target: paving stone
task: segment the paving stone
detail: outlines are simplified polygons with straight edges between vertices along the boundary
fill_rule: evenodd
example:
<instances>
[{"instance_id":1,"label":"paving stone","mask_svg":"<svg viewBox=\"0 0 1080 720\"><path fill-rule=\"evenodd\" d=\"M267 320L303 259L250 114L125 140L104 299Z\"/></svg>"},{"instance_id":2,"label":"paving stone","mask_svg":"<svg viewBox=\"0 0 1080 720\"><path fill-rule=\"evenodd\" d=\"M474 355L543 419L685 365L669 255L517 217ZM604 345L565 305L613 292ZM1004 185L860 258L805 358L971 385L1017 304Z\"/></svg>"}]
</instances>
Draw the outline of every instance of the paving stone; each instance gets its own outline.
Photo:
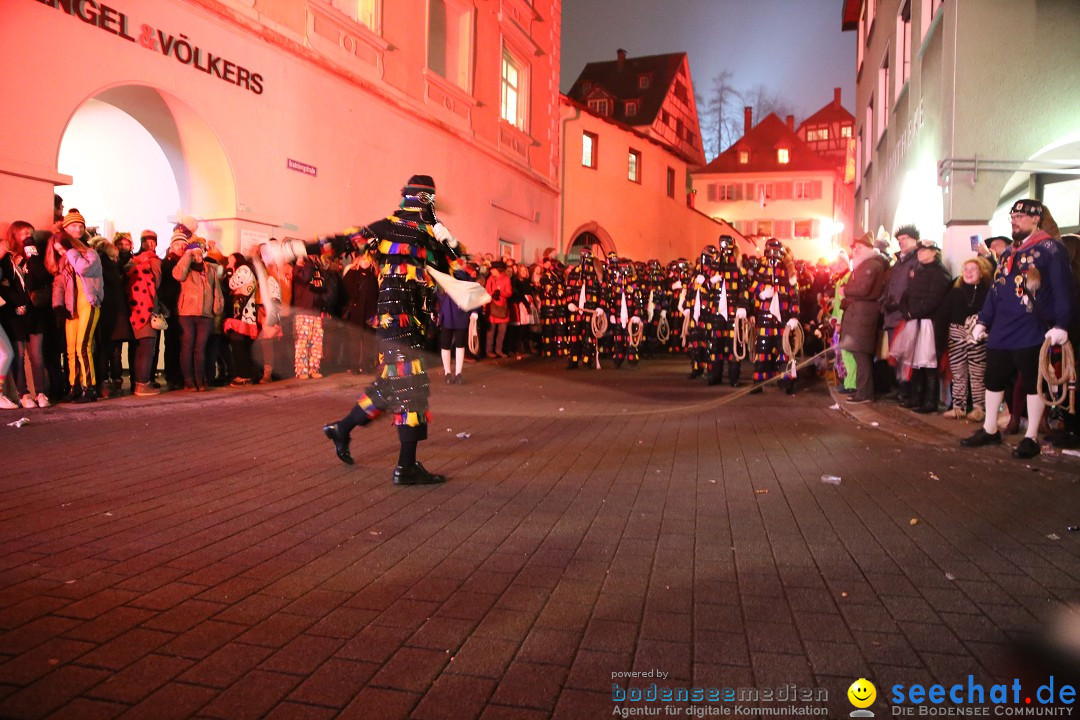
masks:
<instances>
[{"instance_id":1,"label":"paving stone","mask_svg":"<svg viewBox=\"0 0 1080 720\"><path fill-rule=\"evenodd\" d=\"M238 680L256 667L272 653L273 649L234 642L229 642L222 647L197 663L179 677L182 682L218 688L225 688Z\"/></svg>"},{"instance_id":2,"label":"paving stone","mask_svg":"<svg viewBox=\"0 0 1080 720\"><path fill-rule=\"evenodd\" d=\"M255 670L246 674L219 694L199 711L200 716L225 720L255 720L264 716L289 694L294 687L299 684L299 679L291 675Z\"/></svg>"},{"instance_id":3,"label":"paving stone","mask_svg":"<svg viewBox=\"0 0 1080 720\"><path fill-rule=\"evenodd\" d=\"M369 681L380 667L377 663L360 662L331 658L317 668L289 695L289 699L301 703L321 705L337 708L343 708L367 686Z\"/></svg>"},{"instance_id":4,"label":"paving stone","mask_svg":"<svg viewBox=\"0 0 1080 720\"><path fill-rule=\"evenodd\" d=\"M521 661L516 661L510 665L495 691L492 701L499 704L549 711L553 710L562 688L566 673L565 669Z\"/></svg>"},{"instance_id":5,"label":"paving stone","mask_svg":"<svg viewBox=\"0 0 1080 720\"><path fill-rule=\"evenodd\" d=\"M87 693L89 697L118 702L133 705L141 701L192 665L192 661L180 658L151 654L141 658L117 673L110 676Z\"/></svg>"},{"instance_id":6,"label":"paving stone","mask_svg":"<svg viewBox=\"0 0 1080 720\"><path fill-rule=\"evenodd\" d=\"M448 674L443 674L436 681L410 716L418 720L472 720L479 717L489 702L496 687L496 681L485 678Z\"/></svg>"}]
</instances>

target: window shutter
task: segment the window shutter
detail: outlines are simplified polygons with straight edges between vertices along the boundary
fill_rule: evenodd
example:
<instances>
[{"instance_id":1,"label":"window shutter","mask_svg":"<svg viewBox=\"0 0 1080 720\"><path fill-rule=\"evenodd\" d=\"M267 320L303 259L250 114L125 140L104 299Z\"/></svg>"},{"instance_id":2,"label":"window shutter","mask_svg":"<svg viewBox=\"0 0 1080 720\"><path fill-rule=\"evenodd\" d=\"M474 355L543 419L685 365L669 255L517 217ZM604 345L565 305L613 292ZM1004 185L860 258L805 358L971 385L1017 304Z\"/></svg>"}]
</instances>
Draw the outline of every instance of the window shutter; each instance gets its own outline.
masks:
<instances>
[{"instance_id":1,"label":"window shutter","mask_svg":"<svg viewBox=\"0 0 1080 720\"><path fill-rule=\"evenodd\" d=\"M755 184L747 182L745 186L746 199L751 200L757 200L757 195L755 191Z\"/></svg>"},{"instance_id":2,"label":"window shutter","mask_svg":"<svg viewBox=\"0 0 1080 720\"><path fill-rule=\"evenodd\" d=\"M817 238L820 234L820 220L814 219L811 226L811 237Z\"/></svg>"},{"instance_id":3,"label":"window shutter","mask_svg":"<svg viewBox=\"0 0 1080 720\"><path fill-rule=\"evenodd\" d=\"M732 187L734 191L734 197L731 199L739 201L744 200L743 187L741 183L737 183L730 187Z\"/></svg>"}]
</instances>

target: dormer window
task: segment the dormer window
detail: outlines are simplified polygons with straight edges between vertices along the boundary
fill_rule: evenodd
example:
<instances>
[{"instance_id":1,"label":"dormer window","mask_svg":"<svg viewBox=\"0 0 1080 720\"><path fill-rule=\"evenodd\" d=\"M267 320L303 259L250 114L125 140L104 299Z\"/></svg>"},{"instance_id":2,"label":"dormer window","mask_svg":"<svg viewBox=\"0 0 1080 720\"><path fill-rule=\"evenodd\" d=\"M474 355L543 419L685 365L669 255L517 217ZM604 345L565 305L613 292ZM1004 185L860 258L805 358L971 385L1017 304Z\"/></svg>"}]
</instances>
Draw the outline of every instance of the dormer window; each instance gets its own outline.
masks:
<instances>
[{"instance_id":1,"label":"dormer window","mask_svg":"<svg viewBox=\"0 0 1080 720\"><path fill-rule=\"evenodd\" d=\"M650 87L650 76L646 74L644 75L639 75L638 80L638 89L646 89Z\"/></svg>"},{"instance_id":2,"label":"dormer window","mask_svg":"<svg viewBox=\"0 0 1080 720\"><path fill-rule=\"evenodd\" d=\"M582 84L582 91L587 94L591 91L593 87L593 83L590 81L584 81Z\"/></svg>"},{"instance_id":3,"label":"dormer window","mask_svg":"<svg viewBox=\"0 0 1080 720\"><path fill-rule=\"evenodd\" d=\"M745 165L749 163L749 155L750 155L748 150L738 150L738 156L739 164Z\"/></svg>"},{"instance_id":4,"label":"dormer window","mask_svg":"<svg viewBox=\"0 0 1080 720\"><path fill-rule=\"evenodd\" d=\"M597 98L588 100L588 106L590 110L595 113L606 117L611 115L612 108L610 99L604 98Z\"/></svg>"},{"instance_id":5,"label":"dormer window","mask_svg":"<svg viewBox=\"0 0 1080 720\"><path fill-rule=\"evenodd\" d=\"M631 101L627 101L625 104L625 115L629 117L637 116L639 105L638 101L635 100Z\"/></svg>"},{"instance_id":6,"label":"dormer window","mask_svg":"<svg viewBox=\"0 0 1080 720\"><path fill-rule=\"evenodd\" d=\"M788 164L790 160L789 148L777 148L777 159L778 163L783 164Z\"/></svg>"}]
</instances>

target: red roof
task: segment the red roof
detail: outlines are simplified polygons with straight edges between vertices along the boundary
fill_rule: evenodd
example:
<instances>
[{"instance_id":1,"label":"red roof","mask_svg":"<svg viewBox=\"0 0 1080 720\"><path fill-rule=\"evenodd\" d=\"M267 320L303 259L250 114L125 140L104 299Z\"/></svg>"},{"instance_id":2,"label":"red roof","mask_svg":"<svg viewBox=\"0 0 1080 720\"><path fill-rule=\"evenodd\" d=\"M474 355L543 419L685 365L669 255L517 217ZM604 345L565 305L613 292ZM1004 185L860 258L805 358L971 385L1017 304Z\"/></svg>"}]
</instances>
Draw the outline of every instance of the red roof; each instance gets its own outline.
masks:
<instances>
[{"instance_id":1,"label":"red roof","mask_svg":"<svg viewBox=\"0 0 1080 720\"><path fill-rule=\"evenodd\" d=\"M770 113L748 133L695 174L748 172L834 171L834 163L822 157L803 141L774 113ZM789 162L780 164L777 152L778 148L788 148ZM739 162L740 151L749 150L749 162L745 164Z\"/></svg>"},{"instance_id":2,"label":"red roof","mask_svg":"<svg viewBox=\"0 0 1080 720\"><path fill-rule=\"evenodd\" d=\"M601 87L617 99L611 118L631 126L652 125L674 82L677 72L687 59L685 52L632 58L626 57L620 64L618 60L588 63L583 70L568 93L568 97L585 105L590 95L596 87ZM625 116L625 100L640 100L640 105L635 115ZM639 78L643 75L649 75L649 88L639 88ZM686 89L688 95L692 95L693 89L687 76Z\"/></svg>"},{"instance_id":3,"label":"red roof","mask_svg":"<svg viewBox=\"0 0 1080 720\"><path fill-rule=\"evenodd\" d=\"M842 12L842 31L848 31L857 29L862 2L862 0L844 0Z\"/></svg>"},{"instance_id":4,"label":"red roof","mask_svg":"<svg viewBox=\"0 0 1080 720\"><path fill-rule=\"evenodd\" d=\"M804 127L809 126L827 125L833 123L845 123L854 124L854 116L841 105L838 99L835 99L804 120L797 129L797 132Z\"/></svg>"}]
</instances>

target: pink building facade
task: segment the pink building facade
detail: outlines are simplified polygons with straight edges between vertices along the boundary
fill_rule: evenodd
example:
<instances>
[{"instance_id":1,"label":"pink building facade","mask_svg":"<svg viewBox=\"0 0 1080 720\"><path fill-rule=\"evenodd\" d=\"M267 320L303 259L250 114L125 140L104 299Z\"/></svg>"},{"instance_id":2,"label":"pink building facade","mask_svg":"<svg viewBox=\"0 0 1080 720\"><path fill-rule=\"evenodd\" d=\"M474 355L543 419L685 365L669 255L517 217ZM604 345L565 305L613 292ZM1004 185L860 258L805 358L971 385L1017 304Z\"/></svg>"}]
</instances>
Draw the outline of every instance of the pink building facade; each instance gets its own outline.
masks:
<instances>
[{"instance_id":1,"label":"pink building facade","mask_svg":"<svg viewBox=\"0 0 1080 720\"><path fill-rule=\"evenodd\" d=\"M558 79L561 0L162 0L155 2L76 0L9 0L0 27L0 83L14 111L6 112L0 156L0 232L14 219L27 219L40 228L49 224L54 190L64 196L66 184L80 187L78 201L107 207L78 206L91 223L138 233L130 205L155 205L154 228L167 238L172 216L188 212L203 221L200 231L227 252L274 236L312 237L380 217L397 206L400 188L411 173L430 174L437 180L440 216L471 251L508 252L530 261L558 237L560 142ZM140 174L144 164L119 152L74 174L61 160L65 137L89 109L120 113L151 140L153 155L160 155L167 175L162 192L92 203L85 185L102 186Z\"/></svg>"}]
</instances>

